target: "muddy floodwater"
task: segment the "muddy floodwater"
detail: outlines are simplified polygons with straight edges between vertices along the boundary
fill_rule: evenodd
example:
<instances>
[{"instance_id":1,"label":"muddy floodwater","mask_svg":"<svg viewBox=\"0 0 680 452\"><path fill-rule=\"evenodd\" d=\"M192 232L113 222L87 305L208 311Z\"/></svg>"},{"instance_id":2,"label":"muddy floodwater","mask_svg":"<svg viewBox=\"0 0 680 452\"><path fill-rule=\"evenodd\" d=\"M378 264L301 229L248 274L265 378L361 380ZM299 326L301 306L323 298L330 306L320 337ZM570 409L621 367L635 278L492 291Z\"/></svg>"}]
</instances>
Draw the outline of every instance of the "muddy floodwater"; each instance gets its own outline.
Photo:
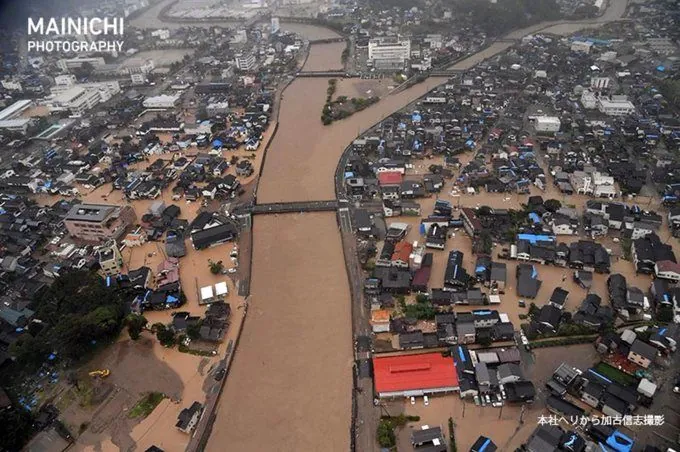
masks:
<instances>
[{"instance_id":1,"label":"muddy floodwater","mask_svg":"<svg viewBox=\"0 0 680 452\"><path fill-rule=\"evenodd\" d=\"M350 308L350 298L335 214L331 213L256 216L254 220L254 244L252 288L247 319L236 356L217 410L217 418L207 447L207 451L310 451L317 450L348 451L352 380L352 350Z\"/></svg>"}]
</instances>

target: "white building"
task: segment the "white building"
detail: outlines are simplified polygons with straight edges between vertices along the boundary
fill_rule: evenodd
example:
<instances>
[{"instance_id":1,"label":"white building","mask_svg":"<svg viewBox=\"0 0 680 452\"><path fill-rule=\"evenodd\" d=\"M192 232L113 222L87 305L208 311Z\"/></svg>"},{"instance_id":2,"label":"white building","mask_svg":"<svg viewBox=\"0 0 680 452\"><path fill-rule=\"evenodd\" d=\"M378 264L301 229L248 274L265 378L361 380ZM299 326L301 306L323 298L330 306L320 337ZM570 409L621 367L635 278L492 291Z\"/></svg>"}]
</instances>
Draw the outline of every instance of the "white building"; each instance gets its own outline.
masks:
<instances>
[{"instance_id":1,"label":"white building","mask_svg":"<svg viewBox=\"0 0 680 452\"><path fill-rule=\"evenodd\" d=\"M34 105L33 101L26 99L24 100L20 100L0 111L0 120L7 120L16 118L20 115L26 110L30 108Z\"/></svg>"},{"instance_id":2,"label":"white building","mask_svg":"<svg viewBox=\"0 0 680 452\"><path fill-rule=\"evenodd\" d=\"M28 128L32 122L32 118L15 118L17 119L0 120L0 130L16 132L26 135Z\"/></svg>"},{"instance_id":3,"label":"white building","mask_svg":"<svg viewBox=\"0 0 680 452\"><path fill-rule=\"evenodd\" d=\"M156 37L161 40L165 40L169 39L170 35L170 33L169 29L159 29L151 32L151 37Z\"/></svg>"},{"instance_id":4,"label":"white building","mask_svg":"<svg viewBox=\"0 0 680 452\"><path fill-rule=\"evenodd\" d=\"M558 117L546 116L540 116L535 118L535 130L538 132L554 133L559 131L561 126L561 122Z\"/></svg>"},{"instance_id":5,"label":"white building","mask_svg":"<svg viewBox=\"0 0 680 452\"><path fill-rule=\"evenodd\" d=\"M100 96L98 92L94 90L88 90L80 86L74 86L62 92L51 99L50 111L69 111L74 115L81 115L98 104L100 101Z\"/></svg>"},{"instance_id":6,"label":"white building","mask_svg":"<svg viewBox=\"0 0 680 452\"><path fill-rule=\"evenodd\" d=\"M105 65L105 60L101 57L96 57L92 58L86 57L77 57L79 58L66 59L62 59L58 60L57 65L61 70L66 71L70 69L76 68L80 68L83 64L88 63L95 68L100 67Z\"/></svg>"},{"instance_id":7,"label":"white building","mask_svg":"<svg viewBox=\"0 0 680 452\"><path fill-rule=\"evenodd\" d=\"M71 74L66 74L62 75L55 76L55 84L59 87L64 87L64 90L75 85L77 82L75 75ZM59 94L53 92L55 94Z\"/></svg>"},{"instance_id":8,"label":"white building","mask_svg":"<svg viewBox=\"0 0 680 452\"><path fill-rule=\"evenodd\" d=\"M206 112L209 116L222 115L229 113L229 103L226 101L222 102L217 102L211 103L206 106Z\"/></svg>"},{"instance_id":9,"label":"white building","mask_svg":"<svg viewBox=\"0 0 680 452\"><path fill-rule=\"evenodd\" d=\"M236 31L233 36L230 40L230 44L243 44L247 42L247 33L245 29L241 29L241 30Z\"/></svg>"},{"instance_id":10,"label":"white building","mask_svg":"<svg viewBox=\"0 0 680 452\"><path fill-rule=\"evenodd\" d=\"M369 40L368 49L368 60L377 68L403 68L405 61L409 59L411 51L411 44L409 39L400 39L396 37L389 37L385 38L376 38Z\"/></svg>"},{"instance_id":11,"label":"white building","mask_svg":"<svg viewBox=\"0 0 680 452\"><path fill-rule=\"evenodd\" d=\"M130 74L131 82L134 85L142 85L146 83L146 75L143 73L132 73Z\"/></svg>"},{"instance_id":12,"label":"white building","mask_svg":"<svg viewBox=\"0 0 680 452\"><path fill-rule=\"evenodd\" d=\"M236 67L240 70L245 71L250 70L254 68L256 63L255 56L251 53L247 53L243 54L236 55L235 62Z\"/></svg>"},{"instance_id":13,"label":"white building","mask_svg":"<svg viewBox=\"0 0 680 452\"><path fill-rule=\"evenodd\" d=\"M635 107L633 103L628 100L626 96L613 96L609 99L603 98L598 98L598 108L600 112L610 116L622 116L631 114L635 112Z\"/></svg>"},{"instance_id":14,"label":"white building","mask_svg":"<svg viewBox=\"0 0 680 452\"><path fill-rule=\"evenodd\" d=\"M610 87L611 83L611 79L608 77L591 77L591 81L590 84L591 88L598 90L606 89Z\"/></svg>"},{"instance_id":15,"label":"white building","mask_svg":"<svg viewBox=\"0 0 680 452\"><path fill-rule=\"evenodd\" d=\"M23 90L21 83L21 82L14 80L3 80L1 83L3 88L9 91L15 91L22 92Z\"/></svg>"},{"instance_id":16,"label":"white building","mask_svg":"<svg viewBox=\"0 0 680 452\"><path fill-rule=\"evenodd\" d=\"M592 91L588 90L584 90L582 94L580 99L582 104L585 109L594 109L598 108L598 99Z\"/></svg>"},{"instance_id":17,"label":"white building","mask_svg":"<svg viewBox=\"0 0 680 452\"><path fill-rule=\"evenodd\" d=\"M271 20L271 34L275 34L279 32L280 28L280 22L278 17L272 17Z\"/></svg>"},{"instance_id":18,"label":"white building","mask_svg":"<svg viewBox=\"0 0 680 452\"><path fill-rule=\"evenodd\" d=\"M178 103L180 98L179 94L175 95L163 95L148 97L143 101L143 107L148 108L167 109L175 107Z\"/></svg>"},{"instance_id":19,"label":"white building","mask_svg":"<svg viewBox=\"0 0 680 452\"><path fill-rule=\"evenodd\" d=\"M588 41L573 41L570 48L571 51L574 52L590 53L590 51L593 45L593 43Z\"/></svg>"}]
</instances>

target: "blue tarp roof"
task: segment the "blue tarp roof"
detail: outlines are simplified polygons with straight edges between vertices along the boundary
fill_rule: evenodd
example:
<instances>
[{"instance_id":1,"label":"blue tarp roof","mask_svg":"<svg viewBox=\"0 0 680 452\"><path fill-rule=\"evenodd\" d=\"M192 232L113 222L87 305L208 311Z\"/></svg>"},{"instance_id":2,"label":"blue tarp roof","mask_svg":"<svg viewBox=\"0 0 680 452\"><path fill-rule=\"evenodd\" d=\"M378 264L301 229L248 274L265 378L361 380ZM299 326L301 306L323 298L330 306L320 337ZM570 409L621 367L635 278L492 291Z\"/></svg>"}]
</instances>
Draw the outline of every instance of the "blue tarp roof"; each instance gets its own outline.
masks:
<instances>
[{"instance_id":1,"label":"blue tarp roof","mask_svg":"<svg viewBox=\"0 0 680 452\"><path fill-rule=\"evenodd\" d=\"M555 240L553 236L542 235L530 234L518 234L518 239L521 240L526 240L533 244L540 242L552 242Z\"/></svg>"},{"instance_id":2,"label":"blue tarp roof","mask_svg":"<svg viewBox=\"0 0 680 452\"><path fill-rule=\"evenodd\" d=\"M462 362L465 362L466 360L465 356L461 347L459 346L458 348L459 356Z\"/></svg>"},{"instance_id":3,"label":"blue tarp roof","mask_svg":"<svg viewBox=\"0 0 680 452\"><path fill-rule=\"evenodd\" d=\"M541 220L539 216L535 212L531 212L530 214L529 212L529 218L533 223L537 224L541 222Z\"/></svg>"},{"instance_id":4,"label":"blue tarp roof","mask_svg":"<svg viewBox=\"0 0 680 452\"><path fill-rule=\"evenodd\" d=\"M610 447L616 452L627 452L631 451L634 443L632 439L624 434L617 430L608 438L606 444Z\"/></svg>"}]
</instances>

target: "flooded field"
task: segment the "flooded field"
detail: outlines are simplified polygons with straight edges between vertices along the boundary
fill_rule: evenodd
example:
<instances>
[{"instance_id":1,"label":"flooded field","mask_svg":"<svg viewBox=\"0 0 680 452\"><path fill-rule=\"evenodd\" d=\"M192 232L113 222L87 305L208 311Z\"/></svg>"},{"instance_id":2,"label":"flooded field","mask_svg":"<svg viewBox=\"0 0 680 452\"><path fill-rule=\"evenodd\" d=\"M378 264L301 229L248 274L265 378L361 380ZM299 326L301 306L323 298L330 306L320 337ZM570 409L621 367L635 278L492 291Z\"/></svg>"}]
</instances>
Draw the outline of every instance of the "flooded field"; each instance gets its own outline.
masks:
<instances>
[{"instance_id":1,"label":"flooded field","mask_svg":"<svg viewBox=\"0 0 680 452\"><path fill-rule=\"evenodd\" d=\"M329 450L346 451L349 446L350 405L352 361L350 311L350 297L335 214L287 214L255 217L253 229L256 240L254 245L252 289L248 315L235 360L219 404L215 425L207 447L207 451L277 450Z\"/></svg>"},{"instance_id":2,"label":"flooded field","mask_svg":"<svg viewBox=\"0 0 680 452\"><path fill-rule=\"evenodd\" d=\"M313 40L335 38L341 36L331 29L330 29L307 24L295 23L281 23L281 29L285 31L296 33L308 40Z\"/></svg>"},{"instance_id":3,"label":"flooded field","mask_svg":"<svg viewBox=\"0 0 680 452\"><path fill-rule=\"evenodd\" d=\"M324 71L343 70L343 64L340 56L346 45L344 42L335 42L337 43L323 44L315 44L311 45L308 60L305 62L304 71Z\"/></svg>"}]
</instances>

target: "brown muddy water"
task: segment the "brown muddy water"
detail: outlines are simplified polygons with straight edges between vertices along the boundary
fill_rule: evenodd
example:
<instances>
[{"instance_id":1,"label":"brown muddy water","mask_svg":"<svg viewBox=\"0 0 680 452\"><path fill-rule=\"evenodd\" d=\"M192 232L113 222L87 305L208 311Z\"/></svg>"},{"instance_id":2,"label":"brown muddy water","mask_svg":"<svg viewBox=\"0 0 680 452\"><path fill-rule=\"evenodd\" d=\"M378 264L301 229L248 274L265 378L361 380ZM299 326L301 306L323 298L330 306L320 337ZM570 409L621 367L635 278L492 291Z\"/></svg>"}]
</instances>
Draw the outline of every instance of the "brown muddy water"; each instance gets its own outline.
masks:
<instances>
[{"instance_id":1,"label":"brown muddy water","mask_svg":"<svg viewBox=\"0 0 680 452\"><path fill-rule=\"evenodd\" d=\"M272 450L347 450L349 446L352 357L350 298L338 228L334 214L308 213L256 217L253 226L254 242L252 290L248 317L235 360L217 409L217 416L207 448L211 451ZM319 119L328 84L328 79L302 78L294 81L285 92L281 102L278 132L273 140L263 167L257 195L258 203L335 199L334 172L343 150L358 136L373 125L416 99L446 80L433 78L400 93L383 97L380 102L351 117L324 127ZM344 44L313 45L306 70L322 70L339 62ZM468 68L506 49L510 43L496 43L486 50L456 64L457 69ZM511 433L516 427L516 413L508 412L507 430ZM328 36L317 34L306 38L315 39ZM362 83L359 79L342 83Z\"/></svg>"},{"instance_id":2,"label":"brown muddy water","mask_svg":"<svg viewBox=\"0 0 680 452\"><path fill-rule=\"evenodd\" d=\"M216 421L207 447L207 451L279 451L348 450L351 401L352 344L351 335L350 296L335 215L326 213L257 216L254 220L254 244L252 288L248 315L237 353L218 407Z\"/></svg>"}]
</instances>

